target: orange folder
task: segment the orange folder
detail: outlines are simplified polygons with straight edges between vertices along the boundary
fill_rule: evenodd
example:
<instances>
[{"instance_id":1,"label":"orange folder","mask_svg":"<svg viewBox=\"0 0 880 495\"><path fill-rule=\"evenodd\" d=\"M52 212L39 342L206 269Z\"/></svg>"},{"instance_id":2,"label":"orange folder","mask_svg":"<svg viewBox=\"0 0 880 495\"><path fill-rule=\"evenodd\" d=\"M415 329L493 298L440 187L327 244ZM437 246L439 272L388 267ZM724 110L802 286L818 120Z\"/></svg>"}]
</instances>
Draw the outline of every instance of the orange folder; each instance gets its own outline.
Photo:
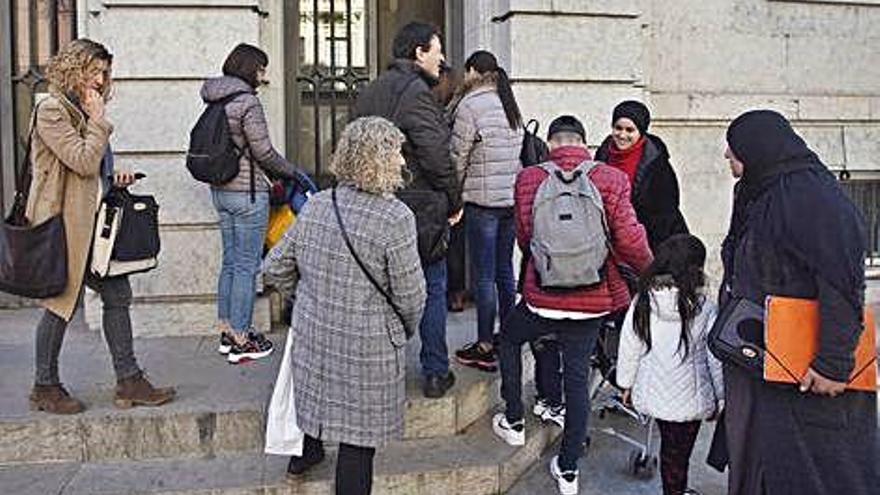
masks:
<instances>
[{"instance_id":1,"label":"orange folder","mask_svg":"<svg viewBox=\"0 0 880 495\"><path fill-rule=\"evenodd\" d=\"M771 382L798 383L810 366L817 351L819 343L819 306L816 300L769 296L766 303L765 336L766 354L764 362L764 379ZM855 366L846 388L873 392L877 390L877 364L876 331L873 312L866 306L864 316L864 328L855 351Z\"/></svg>"}]
</instances>

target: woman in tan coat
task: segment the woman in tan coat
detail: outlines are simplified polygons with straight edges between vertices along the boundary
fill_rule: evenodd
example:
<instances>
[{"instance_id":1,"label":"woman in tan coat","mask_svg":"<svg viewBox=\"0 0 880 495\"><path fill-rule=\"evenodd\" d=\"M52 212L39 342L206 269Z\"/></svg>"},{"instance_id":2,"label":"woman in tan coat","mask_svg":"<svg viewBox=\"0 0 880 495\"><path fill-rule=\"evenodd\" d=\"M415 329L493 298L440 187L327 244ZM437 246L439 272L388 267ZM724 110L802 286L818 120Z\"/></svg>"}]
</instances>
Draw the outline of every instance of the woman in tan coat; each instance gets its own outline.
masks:
<instances>
[{"instance_id":1,"label":"woman in tan coat","mask_svg":"<svg viewBox=\"0 0 880 495\"><path fill-rule=\"evenodd\" d=\"M37 104L32 145L33 178L27 208L27 217L34 226L61 212L63 217L67 245L68 281L63 294L41 301L46 311L37 327L35 384L30 397L31 409L61 414L74 414L82 411L85 405L69 395L59 381L58 358L65 331L86 285L100 294L103 302L103 331L112 355L117 381L115 405L122 408L143 405L157 406L174 399L174 389L156 389L145 379L134 357L130 316L131 288L126 276L98 279L86 271L99 201L112 185L127 186L135 181L132 173L114 171L109 143L112 126L105 117L104 109L111 87L110 75L112 56L103 45L87 39L79 39L64 47L50 62L47 72L50 96Z\"/></svg>"}]
</instances>

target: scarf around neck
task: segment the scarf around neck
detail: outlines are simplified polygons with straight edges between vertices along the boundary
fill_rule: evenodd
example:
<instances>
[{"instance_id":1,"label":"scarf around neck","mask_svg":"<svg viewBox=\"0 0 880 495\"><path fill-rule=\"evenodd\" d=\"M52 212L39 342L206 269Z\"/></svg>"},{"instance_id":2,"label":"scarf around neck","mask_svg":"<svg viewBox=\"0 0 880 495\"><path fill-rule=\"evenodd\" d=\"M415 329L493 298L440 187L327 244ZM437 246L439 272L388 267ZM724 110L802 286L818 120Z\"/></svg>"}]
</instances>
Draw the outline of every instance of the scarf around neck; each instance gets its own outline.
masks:
<instances>
[{"instance_id":1,"label":"scarf around neck","mask_svg":"<svg viewBox=\"0 0 880 495\"><path fill-rule=\"evenodd\" d=\"M635 182L636 173L643 154L646 138L643 135L634 145L625 150L621 150L617 147L616 143L612 140L608 149L608 165L612 166L621 170L627 174L631 185Z\"/></svg>"}]
</instances>

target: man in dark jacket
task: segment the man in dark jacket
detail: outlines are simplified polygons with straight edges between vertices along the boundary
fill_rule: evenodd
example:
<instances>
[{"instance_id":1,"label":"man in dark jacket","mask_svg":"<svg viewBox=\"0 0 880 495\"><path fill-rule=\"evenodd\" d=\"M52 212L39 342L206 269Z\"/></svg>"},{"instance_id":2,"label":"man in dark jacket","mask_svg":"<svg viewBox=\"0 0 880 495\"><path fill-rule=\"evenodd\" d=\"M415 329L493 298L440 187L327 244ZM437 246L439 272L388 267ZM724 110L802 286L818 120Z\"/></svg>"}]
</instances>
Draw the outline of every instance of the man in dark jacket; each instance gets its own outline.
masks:
<instances>
[{"instance_id":1,"label":"man in dark jacket","mask_svg":"<svg viewBox=\"0 0 880 495\"><path fill-rule=\"evenodd\" d=\"M431 25L415 22L404 26L394 39L393 49L395 60L384 73L361 92L356 103L355 117L373 115L385 117L395 123L406 136L403 152L411 179L405 189L397 195L416 215L419 251L427 284L427 301L420 327L422 346L420 356L426 397L439 398L454 384L455 379L450 370L446 340L447 307L446 303L447 281L446 256L450 226L460 221L462 210L461 189L449 152L450 131L442 108L429 89L437 81L444 58L439 32Z\"/></svg>"},{"instance_id":2,"label":"man in dark jacket","mask_svg":"<svg viewBox=\"0 0 880 495\"><path fill-rule=\"evenodd\" d=\"M730 495L791 494L805 495L838 494L869 495L880 491L878 476L877 393L845 389L854 367L854 350L863 329L865 230L863 217L833 177L781 114L765 110L748 112L734 120L727 132L728 149L725 153L737 182L731 226L721 250L725 273L721 297L723 306L744 298L762 306L769 295L818 300L820 316L818 351L799 386L769 382L731 361L725 364L726 411L725 420L730 469L729 488Z\"/></svg>"},{"instance_id":3,"label":"man in dark jacket","mask_svg":"<svg viewBox=\"0 0 880 495\"><path fill-rule=\"evenodd\" d=\"M603 316L628 306L630 298L626 284L618 269L618 263L627 264L637 272L643 271L653 261L644 227L638 222L630 200L629 181L624 173L604 164L599 164L590 170L587 176L601 196L610 241L614 254L606 257L602 281L589 286L567 289L541 288L533 257L529 256L523 276L522 299L505 321L500 340L499 353L502 381L501 393L507 409L493 418L493 431L510 445L519 446L525 443L524 407L522 401L522 344L555 333L562 356L562 387L557 382L548 387L547 408L558 409L564 419L563 439L558 456L552 459L550 469L563 495L576 494L578 485L577 462L582 453L586 435L589 410L588 381L590 359ZM590 158L583 126L574 116L561 116L551 123L548 133L551 161L559 168L570 172ZM533 231L533 208L539 188L548 175L543 167L532 166L522 170L517 176L514 194L515 233L518 244L525 254L529 252ZM557 353L536 353L537 366L552 373L560 367ZM561 398L559 388L564 389L564 413ZM556 361L554 366L546 366L547 359Z\"/></svg>"}]
</instances>

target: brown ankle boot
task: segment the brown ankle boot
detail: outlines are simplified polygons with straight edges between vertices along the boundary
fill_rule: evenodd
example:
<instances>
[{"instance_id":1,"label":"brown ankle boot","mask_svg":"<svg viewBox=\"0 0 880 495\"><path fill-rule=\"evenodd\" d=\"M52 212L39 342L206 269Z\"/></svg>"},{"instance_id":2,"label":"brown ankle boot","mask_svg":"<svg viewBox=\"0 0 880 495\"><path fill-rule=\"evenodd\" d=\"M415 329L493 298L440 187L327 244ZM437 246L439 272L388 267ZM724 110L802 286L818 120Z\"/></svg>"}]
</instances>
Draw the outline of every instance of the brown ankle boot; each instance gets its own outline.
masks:
<instances>
[{"instance_id":1,"label":"brown ankle boot","mask_svg":"<svg viewBox=\"0 0 880 495\"><path fill-rule=\"evenodd\" d=\"M48 413L69 415L81 413L86 408L81 402L74 398L66 391L62 385L34 385L31 393L29 397L30 409L33 411L44 411Z\"/></svg>"},{"instance_id":2,"label":"brown ankle boot","mask_svg":"<svg viewBox=\"0 0 880 495\"><path fill-rule=\"evenodd\" d=\"M116 387L116 391L114 403L117 408L124 409L128 409L137 406L159 406L169 402L174 398L176 393L174 387L160 388L154 388L150 382L141 374L137 376L119 381Z\"/></svg>"}]
</instances>

